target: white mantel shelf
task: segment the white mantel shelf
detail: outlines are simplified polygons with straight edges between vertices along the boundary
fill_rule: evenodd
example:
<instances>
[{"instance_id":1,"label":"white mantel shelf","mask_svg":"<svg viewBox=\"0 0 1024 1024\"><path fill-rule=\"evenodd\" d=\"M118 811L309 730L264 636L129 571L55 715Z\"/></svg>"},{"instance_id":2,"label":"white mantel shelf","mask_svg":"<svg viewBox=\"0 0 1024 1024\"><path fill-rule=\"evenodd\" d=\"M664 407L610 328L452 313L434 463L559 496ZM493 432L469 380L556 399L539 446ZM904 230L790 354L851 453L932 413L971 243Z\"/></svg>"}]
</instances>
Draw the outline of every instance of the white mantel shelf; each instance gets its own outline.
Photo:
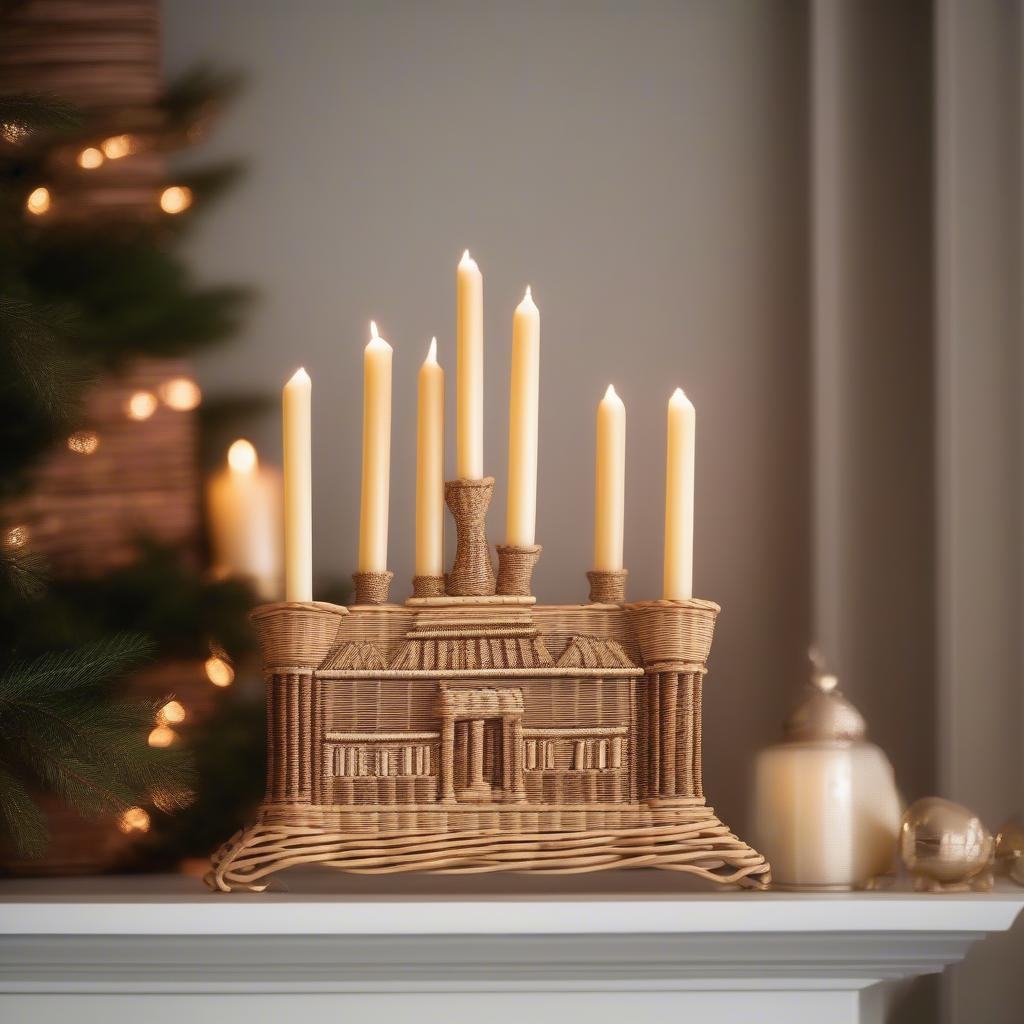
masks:
<instances>
[{"instance_id":1,"label":"white mantel shelf","mask_svg":"<svg viewBox=\"0 0 1024 1024\"><path fill-rule=\"evenodd\" d=\"M700 1012L714 1013L715 1024L737 1021L839 1022L881 1020L886 994L900 980L940 971L987 934L1008 930L1024 906L1024 890L1007 887L990 894L920 895L907 892L814 895L682 891L673 875L634 872L558 879L299 876L288 893L212 895L184 876L0 881L0 1021L180 1021L185 1004L192 1022L276 1021L306 1009L324 1015L373 1013L380 1021L464 1020L563 1022L568 1014L596 1022Z\"/></svg>"}]
</instances>

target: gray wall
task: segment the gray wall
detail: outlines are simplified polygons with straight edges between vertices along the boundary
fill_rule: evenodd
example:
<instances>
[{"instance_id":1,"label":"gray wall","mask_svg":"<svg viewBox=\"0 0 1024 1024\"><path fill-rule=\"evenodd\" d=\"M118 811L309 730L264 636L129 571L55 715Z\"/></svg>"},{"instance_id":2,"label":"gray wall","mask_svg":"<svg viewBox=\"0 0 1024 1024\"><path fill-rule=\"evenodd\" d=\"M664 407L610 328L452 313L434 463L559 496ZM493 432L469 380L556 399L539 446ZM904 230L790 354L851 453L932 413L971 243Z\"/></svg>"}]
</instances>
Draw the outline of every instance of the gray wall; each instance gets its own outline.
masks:
<instances>
[{"instance_id":1,"label":"gray wall","mask_svg":"<svg viewBox=\"0 0 1024 1024\"><path fill-rule=\"evenodd\" d=\"M274 0L174 0L165 4L165 62L171 75L201 58L247 72L249 87L198 155L243 157L251 166L246 182L197 228L194 259L204 276L252 282L264 293L240 341L201 361L199 375L208 396L275 391L300 362L314 379L314 526L318 576L343 577L353 569L358 511L360 359L372 316L396 349L390 561L402 597L412 572L415 375L433 332L448 374L449 472L454 462L454 271L461 250L469 245L485 274L486 468L499 482L490 536L503 534L510 315L529 282L542 312L541 448L537 540L546 547L534 582L542 601L582 600L592 541L593 419L602 390L613 381L628 406L628 495L626 553L632 597L656 596L659 588L665 404L674 386L682 384L698 408L696 592L723 604L706 712L706 774L710 798L730 822L746 820L746 776L753 750L773 737L802 675L809 628L806 129L807 19L803 4L536 2L281 3ZM249 427L262 452L279 458L278 421L272 416Z\"/></svg>"}]
</instances>

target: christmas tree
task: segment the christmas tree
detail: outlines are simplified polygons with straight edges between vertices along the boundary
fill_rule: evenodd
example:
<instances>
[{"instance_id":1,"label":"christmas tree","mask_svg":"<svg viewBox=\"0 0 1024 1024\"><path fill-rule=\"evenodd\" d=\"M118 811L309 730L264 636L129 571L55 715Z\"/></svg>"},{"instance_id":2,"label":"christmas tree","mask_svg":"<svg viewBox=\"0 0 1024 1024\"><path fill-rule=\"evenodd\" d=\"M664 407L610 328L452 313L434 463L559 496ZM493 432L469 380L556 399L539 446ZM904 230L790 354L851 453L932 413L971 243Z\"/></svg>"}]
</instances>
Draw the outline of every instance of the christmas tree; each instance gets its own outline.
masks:
<instances>
[{"instance_id":1,"label":"christmas tree","mask_svg":"<svg viewBox=\"0 0 1024 1024\"><path fill-rule=\"evenodd\" d=\"M39 853L47 833L40 801L54 796L84 815L116 810L123 832L143 832L189 803L191 820L202 814L203 793L190 766L203 732L201 709L162 686L169 681L192 686L228 683L249 642L243 619L253 597L242 582L206 578L198 541L195 407L200 393L178 358L232 336L247 296L242 288L197 284L176 246L195 216L233 180L237 167L212 167L185 175L168 175L166 155L199 140L235 84L227 77L199 71L162 90L151 59L141 84L136 69L111 91L111 74L94 52L103 13L64 4L64 20L30 2L0 15L0 349L0 775L0 832L19 854ZM147 55L155 36L158 8L122 35ZM174 671L140 686L137 666L155 657ZM206 697L205 714L230 719L235 701ZM38 62L6 59L29 42ZM197 853L178 832L172 846L177 853ZM66 84L79 103L55 95ZM231 799L220 791L214 801L221 810Z\"/></svg>"}]
</instances>

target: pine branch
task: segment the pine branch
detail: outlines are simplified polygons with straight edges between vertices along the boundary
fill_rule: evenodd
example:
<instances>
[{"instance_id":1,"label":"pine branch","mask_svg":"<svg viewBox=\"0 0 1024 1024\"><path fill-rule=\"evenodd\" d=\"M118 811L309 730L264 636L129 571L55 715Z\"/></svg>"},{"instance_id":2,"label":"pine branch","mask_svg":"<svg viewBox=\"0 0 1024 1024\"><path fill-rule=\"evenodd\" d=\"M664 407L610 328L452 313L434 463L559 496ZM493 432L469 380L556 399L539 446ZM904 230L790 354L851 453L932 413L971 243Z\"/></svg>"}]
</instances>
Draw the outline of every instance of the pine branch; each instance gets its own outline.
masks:
<instances>
[{"instance_id":1,"label":"pine branch","mask_svg":"<svg viewBox=\"0 0 1024 1024\"><path fill-rule=\"evenodd\" d=\"M29 857L39 856L45 851L48 835L44 816L33 800L23 782L0 762L0 834L8 837L18 855Z\"/></svg>"},{"instance_id":2,"label":"pine branch","mask_svg":"<svg viewBox=\"0 0 1024 1024\"><path fill-rule=\"evenodd\" d=\"M81 361L72 357L58 339L70 332L74 320L69 312L54 306L42 307L23 300L10 297L0 297L0 340L8 354L12 369L18 376L17 386L30 393L41 411L53 422L67 422L77 415L82 393L93 380ZM15 385L15 381L8 381L8 387Z\"/></svg>"},{"instance_id":3,"label":"pine branch","mask_svg":"<svg viewBox=\"0 0 1024 1024\"><path fill-rule=\"evenodd\" d=\"M111 697L107 680L123 673L148 654L151 645L138 635L123 635L85 645L78 650L48 653L10 665L0 675L0 827L22 850L39 849L38 810L30 798L27 783L38 784L84 815L118 809L159 798L165 807L187 803L192 783L191 761L182 751L149 748L146 738L160 703Z\"/></svg>"},{"instance_id":4,"label":"pine branch","mask_svg":"<svg viewBox=\"0 0 1024 1024\"><path fill-rule=\"evenodd\" d=\"M31 550L15 549L4 546L0 548L0 577L8 592L20 600L33 600L39 597L45 589L47 577L47 564L45 558L39 553ZM0 585L0 597L4 588Z\"/></svg>"},{"instance_id":5,"label":"pine branch","mask_svg":"<svg viewBox=\"0 0 1024 1024\"><path fill-rule=\"evenodd\" d=\"M79 688L94 687L106 680L119 675L146 660L154 652L150 640L136 634L120 634L107 639L99 640L72 651L48 652L28 661L17 662L0 671L0 709L31 693L44 693L49 695Z\"/></svg>"}]
</instances>

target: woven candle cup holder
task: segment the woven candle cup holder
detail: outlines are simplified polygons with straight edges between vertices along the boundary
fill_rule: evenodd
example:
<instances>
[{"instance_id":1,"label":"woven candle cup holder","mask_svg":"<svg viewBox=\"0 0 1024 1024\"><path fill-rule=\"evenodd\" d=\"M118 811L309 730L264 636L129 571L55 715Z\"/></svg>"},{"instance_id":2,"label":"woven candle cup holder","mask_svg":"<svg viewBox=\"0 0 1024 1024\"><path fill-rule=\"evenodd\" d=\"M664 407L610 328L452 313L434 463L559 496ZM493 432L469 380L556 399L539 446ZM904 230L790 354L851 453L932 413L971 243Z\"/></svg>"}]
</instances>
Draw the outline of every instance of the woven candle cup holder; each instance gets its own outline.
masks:
<instances>
[{"instance_id":1,"label":"woven candle cup holder","mask_svg":"<svg viewBox=\"0 0 1024 1024\"><path fill-rule=\"evenodd\" d=\"M499 563L496 594L507 596L532 596L532 575L542 549L541 545L507 545L497 545Z\"/></svg>"},{"instance_id":2,"label":"woven candle cup holder","mask_svg":"<svg viewBox=\"0 0 1024 1024\"><path fill-rule=\"evenodd\" d=\"M445 576L423 575L414 575L413 580L413 596L417 598L438 597L446 596L446 583Z\"/></svg>"},{"instance_id":3,"label":"woven candle cup holder","mask_svg":"<svg viewBox=\"0 0 1024 1024\"><path fill-rule=\"evenodd\" d=\"M376 572L369 571L352 573L355 588L354 605L376 605L389 603L390 585L394 574L390 571Z\"/></svg>"},{"instance_id":4,"label":"woven candle cup holder","mask_svg":"<svg viewBox=\"0 0 1024 1024\"><path fill-rule=\"evenodd\" d=\"M445 501L455 521L457 537L454 564L448 576L446 589L447 595L464 597L475 596L491 596L495 594L496 580L485 530L485 522L494 487L494 477L486 477L479 480L460 479L445 482Z\"/></svg>"},{"instance_id":5,"label":"woven candle cup holder","mask_svg":"<svg viewBox=\"0 0 1024 1024\"><path fill-rule=\"evenodd\" d=\"M590 585L589 600L591 604L623 604L625 600L625 587L628 570L592 570L587 572L587 577Z\"/></svg>"}]
</instances>

